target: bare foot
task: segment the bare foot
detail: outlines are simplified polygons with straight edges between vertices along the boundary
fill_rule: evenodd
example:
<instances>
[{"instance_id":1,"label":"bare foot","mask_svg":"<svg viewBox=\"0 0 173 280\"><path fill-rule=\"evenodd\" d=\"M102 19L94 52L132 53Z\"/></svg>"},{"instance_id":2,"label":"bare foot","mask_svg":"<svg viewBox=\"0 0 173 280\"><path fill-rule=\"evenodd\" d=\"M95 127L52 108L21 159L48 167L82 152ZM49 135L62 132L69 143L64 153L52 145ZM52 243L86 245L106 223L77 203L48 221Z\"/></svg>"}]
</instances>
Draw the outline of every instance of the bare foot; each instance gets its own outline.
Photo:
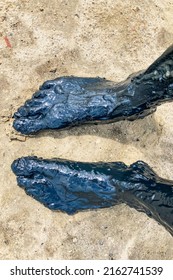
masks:
<instances>
[{"instance_id":1,"label":"bare foot","mask_svg":"<svg viewBox=\"0 0 173 280\"><path fill-rule=\"evenodd\" d=\"M155 173L146 163L139 161L127 167L124 163L119 162L107 163L85 163L62 160L58 159L50 160L45 160L34 157L24 157L14 161L12 165L12 170L17 176L18 185L25 189L26 193L42 203L51 210L59 210L64 211L69 214L73 214L79 210L93 209L109 207L121 203L125 203L139 211L143 211L149 216L153 218L161 224L173 235L173 182L158 177Z\"/></svg>"},{"instance_id":2,"label":"bare foot","mask_svg":"<svg viewBox=\"0 0 173 280\"><path fill-rule=\"evenodd\" d=\"M62 77L44 83L37 92L33 95L32 99L25 102L24 106L20 107L14 115L14 128L24 134L34 133L44 129L58 129L87 123L114 122L125 119L132 120L145 117L147 115L152 113L156 110L156 106L162 103L173 99L173 46L171 46L145 71L130 76L124 82L117 83L101 78Z\"/></svg>"}]
</instances>

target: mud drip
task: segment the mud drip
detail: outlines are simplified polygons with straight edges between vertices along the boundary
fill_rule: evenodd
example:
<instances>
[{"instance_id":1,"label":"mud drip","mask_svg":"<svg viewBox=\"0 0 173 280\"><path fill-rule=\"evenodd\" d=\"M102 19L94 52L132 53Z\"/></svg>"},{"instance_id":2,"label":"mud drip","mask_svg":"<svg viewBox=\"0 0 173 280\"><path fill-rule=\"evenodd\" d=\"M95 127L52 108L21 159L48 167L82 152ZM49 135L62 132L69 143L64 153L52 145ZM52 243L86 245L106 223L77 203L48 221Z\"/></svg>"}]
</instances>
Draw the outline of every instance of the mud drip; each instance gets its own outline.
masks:
<instances>
[{"instance_id":1,"label":"mud drip","mask_svg":"<svg viewBox=\"0 0 173 280\"><path fill-rule=\"evenodd\" d=\"M173 99L173 46L171 46L145 71L132 75L124 81L120 83L116 83L102 78L61 77L56 79L45 82L33 96L32 99L26 101L24 105L20 107L14 115L15 119L13 125L16 130L24 134L31 134L46 129L58 129L88 123L100 123L115 122L121 120L133 120L144 117L149 114L153 113L158 105L162 103Z\"/></svg>"},{"instance_id":2,"label":"mud drip","mask_svg":"<svg viewBox=\"0 0 173 280\"><path fill-rule=\"evenodd\" d=\"M52 210L60 210L69 214L73 214L80 210L95 209L109 207L122 203L126 203L127 205L145 213L149 216L153 218L162 225L173 235L173 182L161 178L145 163L141 161L136 162L128 167L128 166L121 162L103 163L104 162L92 163L85 163L69 161L59 159L47 160L34 157L23 157L14 161L12 165L12 171L16 174L18 185L24 189L26 193Z\"/></svg>"}]
</instances>

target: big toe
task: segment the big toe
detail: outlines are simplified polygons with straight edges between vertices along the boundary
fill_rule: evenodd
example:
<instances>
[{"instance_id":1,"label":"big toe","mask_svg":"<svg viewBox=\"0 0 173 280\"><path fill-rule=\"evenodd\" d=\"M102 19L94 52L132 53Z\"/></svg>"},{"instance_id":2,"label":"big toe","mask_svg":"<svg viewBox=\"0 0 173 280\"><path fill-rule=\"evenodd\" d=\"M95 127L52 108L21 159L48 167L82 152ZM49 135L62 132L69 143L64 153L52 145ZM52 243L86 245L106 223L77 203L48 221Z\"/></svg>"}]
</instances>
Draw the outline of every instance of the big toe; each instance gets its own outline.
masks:
<instances>
[{"instance_id":1,"label":"big toe","mask_svg":"<svg viewBox=\"0 0 173 280\"><path fill-rule=\"evenodd\" d=\"M13 125L13 126L15 129L23 134L29 135L28 134L36 132L44 128L42 119L41 118L39 119L33 119L23 118L19 118L18 120L18 118L14 120Z\"/></svg>"},{"instance_id":2,"label":"big toe","mask_svg":"<svg viewBox=\"0 0 173 280\"><path fill-rule=\"evenodd\" d=\"M24 157L14 160L11 166L12 171L13 171L16 176L31 176L33 174L34 170L35 161L35 157Z\"/></svg>"}]
</instances>

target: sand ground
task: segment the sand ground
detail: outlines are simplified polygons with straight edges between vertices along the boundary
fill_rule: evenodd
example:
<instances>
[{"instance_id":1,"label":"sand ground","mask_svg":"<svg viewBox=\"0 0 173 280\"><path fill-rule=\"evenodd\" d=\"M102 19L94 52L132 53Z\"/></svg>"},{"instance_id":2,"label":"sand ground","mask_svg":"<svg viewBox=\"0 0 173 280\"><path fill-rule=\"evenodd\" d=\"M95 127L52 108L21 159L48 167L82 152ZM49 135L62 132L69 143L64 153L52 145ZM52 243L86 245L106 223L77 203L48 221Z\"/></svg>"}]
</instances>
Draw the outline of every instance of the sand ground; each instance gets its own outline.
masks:
<instances>
[{"instance_id":1,"label":"sand ground","mask_svg":"<svg viewBox=\"0 0 173 280\"><path fill-rule=\"evenodd\" d=\"M0 226L0 259L173 259L173 238L166 230L144 214L124 205L117 206L107 209L79 213L73 216L52 212L28 196L17 186L15 177L10 168L12 161L20 156L35 155L45 158L57 157L82 161L122 161L129 164L137 160L145 160L162 177L173 180L173 103L163 104L153 115L134 122L125 121L107 125L91 126L85 126L64 131L52 131L42 132L33 137L25 137L17 134L12 128L12 115L21 104L33 94L44 81L64 75L89 76L98 76L117 81L123 80L130 74L145 68L157 58L173 41L173 1L149 0L142 1L134 0L117 1L113 0L72 0L68 1L54 0L49 1L45 0L0 0L0 20L1 24L0 41L0 166L1 173L0 180L0 203L1 207Z\"/></svg>"}]
</instances>

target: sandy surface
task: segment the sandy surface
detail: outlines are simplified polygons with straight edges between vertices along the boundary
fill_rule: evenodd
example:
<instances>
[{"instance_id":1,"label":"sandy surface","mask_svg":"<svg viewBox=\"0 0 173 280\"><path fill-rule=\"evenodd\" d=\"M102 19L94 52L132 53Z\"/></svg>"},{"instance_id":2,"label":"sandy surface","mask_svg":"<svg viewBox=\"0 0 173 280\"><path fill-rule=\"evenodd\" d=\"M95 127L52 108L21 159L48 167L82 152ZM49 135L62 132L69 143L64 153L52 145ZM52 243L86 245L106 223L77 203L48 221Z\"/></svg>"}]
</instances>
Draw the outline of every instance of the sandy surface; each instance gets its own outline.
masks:
<instances>
[{"instance_id":1,"label":"sandy surface","mask_svg":"<svg viewBox=\"0 0 173 280\"><path fill-rule=\"evenodd\" d=\"M114 124L95 126L84 126L66 131L42 132L33 137L24 137L16 134L12 127L12 115L23 102L28 99L43 81L65 75L88 76L99 76L118 81L122 80L132 73L145 68L165 50L173 42L173 1L149 0L142 1L134 0L117 1L111 0L75 0L67 1L53 0L49 2L45 0L0 0L1 37L0 44L0 86L1 90L0 109L0 204L1 208L0 225L0 259L173 259L173 239L167 231L153 220L131 208L123 205L101 210L84 212L71 216L61 213L52 212L28 196L17 186L15 177L10 168L12 161L20 156L35 155L46 158L57 157L83 161L124 161L127 165L137 160L145 160L162 177L173 180L173 103L168 103L159 107L153 115L134 122L125 121ZM4 40L6 35L11 45Z\"/></svg>"}]
</instances>

